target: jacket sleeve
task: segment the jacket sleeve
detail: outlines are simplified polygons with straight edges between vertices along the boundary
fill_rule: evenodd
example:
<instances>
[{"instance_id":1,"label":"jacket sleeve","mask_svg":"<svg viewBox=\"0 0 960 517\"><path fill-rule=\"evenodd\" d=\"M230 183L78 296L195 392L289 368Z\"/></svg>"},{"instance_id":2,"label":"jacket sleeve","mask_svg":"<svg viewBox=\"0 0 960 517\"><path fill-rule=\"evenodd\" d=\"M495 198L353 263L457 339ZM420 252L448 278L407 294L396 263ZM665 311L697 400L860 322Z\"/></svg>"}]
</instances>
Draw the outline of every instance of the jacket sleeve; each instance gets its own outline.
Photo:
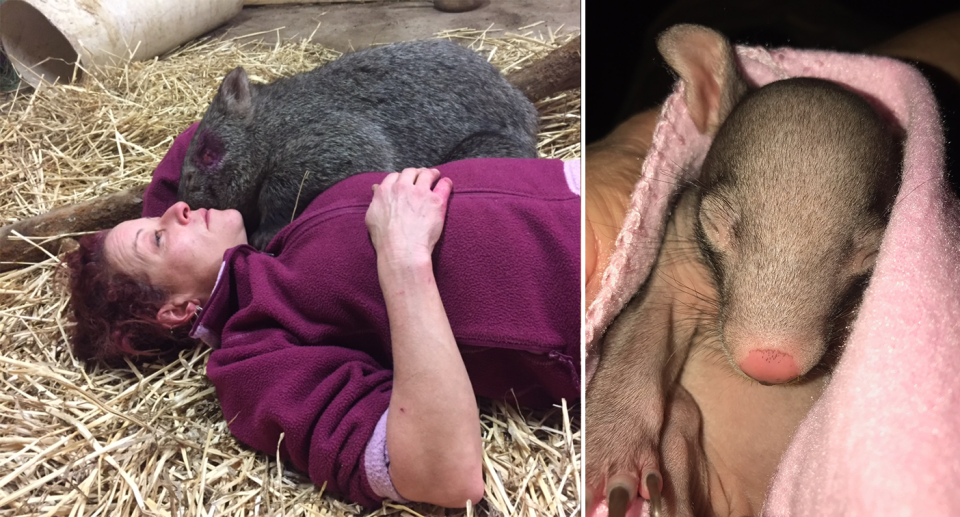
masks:
<instances>
[{"instance_id":1,"label":"jacket sleeve","mask_svg":"<svg viewBox=\"0 0 960 517\"><path fill-rule=\"evenodd\" d=\"M161 215L176 202L181 169L191 140L197 129L199 121L188 127L185 131L176 138L170 149L158 165L153 174L152 179L143 195L142 217L157 217Z\"/></svg>"},{"instance_id":2,"label":"jacket sleeve","mask_svg":"<svg viewBox=\"0 0 960 517\"><path fill-rule=\"evenodd\" d=\"M255 325L260 328L224 328L222 347L212 353L207 368L207 375L215 385L225 418L232 432L240 441L267 454L274 455L280 442L280 454L302 472L306 472L314 483L368 507L379 507L381 499L371 487L364 465L366 448L380 419L388 408L392 384L392 372L362 352L334 346L315 346L295 342L295 338L276 323L261 320Z\"/></svg>"}]
</instances>

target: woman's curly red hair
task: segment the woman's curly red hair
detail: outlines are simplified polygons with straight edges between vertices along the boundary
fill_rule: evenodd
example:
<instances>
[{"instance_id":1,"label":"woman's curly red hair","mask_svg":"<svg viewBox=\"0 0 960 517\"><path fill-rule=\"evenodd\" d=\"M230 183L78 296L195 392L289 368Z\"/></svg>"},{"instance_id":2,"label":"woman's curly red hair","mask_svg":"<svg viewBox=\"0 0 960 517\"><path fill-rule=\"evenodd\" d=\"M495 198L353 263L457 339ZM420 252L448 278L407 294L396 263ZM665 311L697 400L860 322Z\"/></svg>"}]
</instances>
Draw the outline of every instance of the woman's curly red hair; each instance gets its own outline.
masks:
<instances>
[{"instance_id":1,"label":"woman's curly red hair","mask_svg":"<svg viewBox=\"0 0 960 517\"><path fill-rule=\"evenodd\" d=\"M125 356L157 355L195 343L189 336L189 325L171 329L157 322L158 311L167 299L167 295L163 290L132 278L111 265L105 255L105 241L109 229L83 237L79 240L79 248L66 256L66 263L70 273L69 288L71 296L69 305L72 310L72 318L76 324L70 337L71 345L75 356L83 360L102 360L114 363Z\"/></svg>"}]
</instances>

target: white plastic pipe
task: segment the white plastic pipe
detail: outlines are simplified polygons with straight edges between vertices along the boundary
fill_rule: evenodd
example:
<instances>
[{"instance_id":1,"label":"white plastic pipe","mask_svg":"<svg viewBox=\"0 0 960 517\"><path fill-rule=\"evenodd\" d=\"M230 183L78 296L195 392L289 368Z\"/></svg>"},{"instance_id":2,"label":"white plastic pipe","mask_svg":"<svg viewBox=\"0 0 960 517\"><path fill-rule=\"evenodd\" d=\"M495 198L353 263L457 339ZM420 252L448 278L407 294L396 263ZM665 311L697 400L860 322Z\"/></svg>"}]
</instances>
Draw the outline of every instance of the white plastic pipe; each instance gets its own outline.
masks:
<instances>
[{"instance_id":1,"label":"white plastic pipe","mask_svg":"<svg viewBox=\"0 0 960 517\"><path fill-rule=\"evenodd\" d=\"M240 12L244 0L6 0L0 6L0 39L8 56L22 78L35 87L42 81L71 82L74 78L74 63L78 62L83 66L116 63L129 59L134 61L148 59L166 52L217 27Z\"/></svg>"}]
</instances>

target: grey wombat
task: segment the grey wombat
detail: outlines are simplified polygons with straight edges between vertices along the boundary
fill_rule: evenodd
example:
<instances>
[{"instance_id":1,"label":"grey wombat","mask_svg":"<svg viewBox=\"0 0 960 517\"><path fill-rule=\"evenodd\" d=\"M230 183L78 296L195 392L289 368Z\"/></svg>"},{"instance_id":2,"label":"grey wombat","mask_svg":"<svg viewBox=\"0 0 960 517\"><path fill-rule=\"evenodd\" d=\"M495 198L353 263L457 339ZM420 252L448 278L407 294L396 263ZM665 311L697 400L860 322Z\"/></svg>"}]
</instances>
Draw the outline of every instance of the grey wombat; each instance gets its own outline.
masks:
<instances>
[{"instance_id":1,"label":"grey wombat","mask_svg":"<svg viewBox=\"0 0 960 517\"><path fill-rule=\"evenodd\" d=\"M471 157L508 157L535 158L538 115L532 104L503 78L498 70L474 52L448 41L432 40L396 44L352 53L317 69L263 85L250 84L242 67L231 71L224 79L189 146L182 169L178 197L194 208L238 209L242 214L251 244L262 250L274 235L319 194L338 181L357 173L429 166Z\"/></svg>"}]
</instances>

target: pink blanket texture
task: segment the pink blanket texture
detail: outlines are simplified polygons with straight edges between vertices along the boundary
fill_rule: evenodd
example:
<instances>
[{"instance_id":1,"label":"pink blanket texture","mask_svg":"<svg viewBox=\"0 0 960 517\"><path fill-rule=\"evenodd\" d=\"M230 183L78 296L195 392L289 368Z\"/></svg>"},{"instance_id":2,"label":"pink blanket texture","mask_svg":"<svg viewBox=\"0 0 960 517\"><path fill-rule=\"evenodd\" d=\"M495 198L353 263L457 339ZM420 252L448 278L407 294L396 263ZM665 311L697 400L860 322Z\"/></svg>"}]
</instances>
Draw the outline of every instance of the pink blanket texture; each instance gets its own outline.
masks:
<instances>
[{"instance_id":1,"label":"pink blanket texture","mask_svg":"<svg viewBox=\"0 0 960 517\"><path fill-rule=\"evenodd\" d=\"M768 492L763 516L795 516L960 515L960 203L946 185L942 133L936 104L928 84L921 74L906 64L887 58L826 52L737 47L741 68L754 87L796 76L818 77L840 83L868 98L900 124L906 132L902 183L873 274L845 351L825 392L800 426L782 460ZM646 160L608 268L603 273L601 289L586 313L587 380L595 367L595 350L603 331L650 272L663 231L671 197L684 181L696 177L711 140L697 132L682 100L682 85L678 83L674 93L667 99L656 128L653 146Z\"/></svg>"}]
</instances>

